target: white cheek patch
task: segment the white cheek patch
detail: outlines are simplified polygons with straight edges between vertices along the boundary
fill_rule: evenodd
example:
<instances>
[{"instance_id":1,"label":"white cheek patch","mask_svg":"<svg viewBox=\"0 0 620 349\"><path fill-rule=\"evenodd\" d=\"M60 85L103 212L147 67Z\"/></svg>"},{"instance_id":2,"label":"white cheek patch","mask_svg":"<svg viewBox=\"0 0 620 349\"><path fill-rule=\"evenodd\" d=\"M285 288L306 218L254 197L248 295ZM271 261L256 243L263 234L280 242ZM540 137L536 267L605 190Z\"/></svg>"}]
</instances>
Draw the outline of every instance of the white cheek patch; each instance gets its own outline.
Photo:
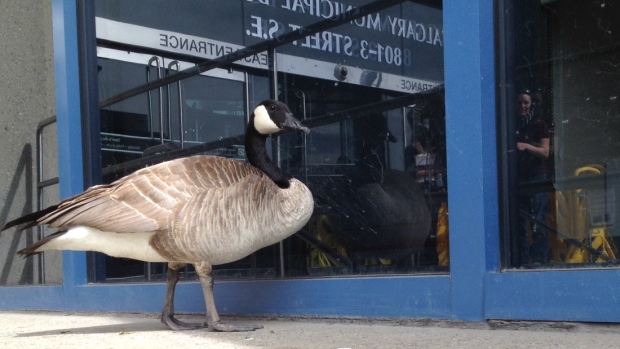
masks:
<instances>
[{"instance_id":1,"label":"white cheek patch","mask_svg":"<svg viewBox=\"0 0 620 349\"><path fill-rule=\"evenodd\" d=\"M273 121L270 117L266 109L263 105L259 105L254 111L254 126L258 132L264 135L269 135L281 131L281 130Z\"/></svg>"}]
</instances>

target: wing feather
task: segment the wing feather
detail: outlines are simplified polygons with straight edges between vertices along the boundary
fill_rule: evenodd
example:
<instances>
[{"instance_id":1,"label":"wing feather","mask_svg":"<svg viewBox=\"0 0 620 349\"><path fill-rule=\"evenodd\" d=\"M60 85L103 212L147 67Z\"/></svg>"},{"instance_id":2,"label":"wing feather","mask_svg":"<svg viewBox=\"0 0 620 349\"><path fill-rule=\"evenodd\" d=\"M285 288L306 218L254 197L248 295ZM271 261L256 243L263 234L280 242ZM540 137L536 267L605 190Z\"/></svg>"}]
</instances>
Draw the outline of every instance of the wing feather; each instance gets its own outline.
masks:
<instances>
[{"instance_id":1,"label":"wing feather","mask_svg":"<svg viewBox=\"0 0 620 349\"><path fill-rule=\"evenodd\" d=\"M200 155L191 157L173 160L139 170L111 184L92 187L83 193L62 201L55 210L38 219L36 224L47 224L52 227L60 229L75 225L85 225L105 231L125 232L165 230L172 218L171 213L177 205L184 204L192 197L206 191L229 186L240 181L249 175L262 174L259 170L245 163L220 157Z\"/></svg>"}]
</instances>

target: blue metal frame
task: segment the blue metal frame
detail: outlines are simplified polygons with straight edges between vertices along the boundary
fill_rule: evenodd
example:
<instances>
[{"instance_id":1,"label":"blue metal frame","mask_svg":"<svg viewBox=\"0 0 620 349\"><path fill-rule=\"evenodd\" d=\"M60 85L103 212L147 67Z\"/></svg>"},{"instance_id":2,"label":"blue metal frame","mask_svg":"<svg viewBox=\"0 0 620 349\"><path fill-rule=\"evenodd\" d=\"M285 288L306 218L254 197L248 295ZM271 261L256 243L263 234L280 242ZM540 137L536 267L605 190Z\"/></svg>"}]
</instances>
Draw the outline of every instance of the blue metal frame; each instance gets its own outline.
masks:
<instances>
[{"instance_id":1,"label":"blue metal frame","mask_svg":"<svg viewBox=\"0 0 620 349\"><path fill-rule=\"evenodd\" d=\"M223 314L250 314L372 316L377 317L450 318L450 281L448 276L441 277L414 277L320 279L316 280L302 279L263 281L228 281L216 282L214 291L219 312ZM74 300L79 310L98 311L134 311L157 312L161 310L165 289L164 283L143 283L141 284L95 284L76 287ZM205 307L202 289L197 282L179 284L176 291L175 310L187 312L204 312Z\"/></svg>"},{"instance_id":2,"label":"blue metal frame","mask_svg":"<svg viewBox=\"0 0 620 349\"><path fill-rule=\"evenodd\" d=\"M77 10L75 1L53 0L52 4L53 18L53 32L54 44L57 117L59 177L60 198L72 196L84 190L83 170L82 137L80 94L79 60L77 28ZM72 252L68 251L62 253L63 261L63 286L66 310L76 310L80 307L75 301L75 287L87 283L86 252Z\"/></svg>"},{"instance_id":3,"label":"blue metal frame","mask_svg":"<svg viewBox=\"0 0 620 349\"><path fill-rule=\"evenodd\" d=\"M473 1L444 1L444 54L446 97L446 131L448 163L450 244L453 308L453 318L468 320L485 320L484 305L484 289L482 281L486 272L499 269L499 238L495 109L495 90L493 20L493 1L489 0Z\"/></svg>"},{"instance_id":4,"label":"blue metal frame","mask_svg":"<svg viewBox=\"0 0 620 349\"><path fill-rule=\"evenodd\" d=\"M620 321L619 301L613 294L620 286L620 270L596 270L513 272L500 272L495 87L494 9L492 0L453 1L445 0L443 5L448 158L451 275L437 276L385 277L306 280L246 281L225 281L216 283L215 292L220 313L285 314L433 318L480 321L491 318L543 320ZM160 311L166 286L162 284L87 284L85 253L65 252L63 256L63 286L12 287L0 289L0 309L96 310L101 311ZM75 0L53 0L54 36L59 143L60 188L63 198L83 190L77 36ZM182 283L177 287L176 306L179 311L196 312L205 311L200 285L196 283Z\"/></svg>"},{"instance_id":5,"label":"blue metal frame","mask_svg":"<svg viewBox=\"0 0 620 349\"><path fill-rule=\"evenodd\" d=\"M485 299L487 318L567 321L608 322L620 322L620 301L616 295L620 286L620 270L615 269L607 270L580 270L492 273L488 274L485 280Z\"/></svg>"}]
</instances>

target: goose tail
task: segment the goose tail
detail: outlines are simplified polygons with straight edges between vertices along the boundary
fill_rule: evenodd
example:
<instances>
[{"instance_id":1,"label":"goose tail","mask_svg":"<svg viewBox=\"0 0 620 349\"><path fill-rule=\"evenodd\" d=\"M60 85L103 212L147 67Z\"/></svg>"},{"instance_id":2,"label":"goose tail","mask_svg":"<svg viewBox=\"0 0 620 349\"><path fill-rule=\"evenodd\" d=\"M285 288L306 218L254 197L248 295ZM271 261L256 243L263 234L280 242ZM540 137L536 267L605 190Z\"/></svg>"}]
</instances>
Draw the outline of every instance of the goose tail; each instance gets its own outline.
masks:
<instances>
[{"instance_id":1,"label":"goose tail","mask_svg":"<svg viewBox=\"0 0 620 349\"><path fill-rule=\"evenodd\" d=\"M42 247L49 242L65 234L68 231L64 230L62 231L58 231L36 242L17 252L16 254L24 258L28 257L42 253L46 249L42 248Z\"/></svg>"},{"instance_id":2,"label":"goose tail","mask_svg":"<svg viewBox=\"0 0 620 349\"><path fill-rule=\"evenodd\" d=\"M21 217L6 223L0 230L0 231L4 231L13 227L25 224L27 224L18 230L24 230L39 224L39 219L54 211L58 209L58 205L54 205L45 209L25 215Z\"/></svg>"},{"instance_id":3,"label":"goose tail","mask_svg":"<svg viewBox=\"0 0 620 349\"><path fill-rule=\"evenodd\" d=\"M1 232L17 226L24 225L18 229L21 231L36 226L40 224L39 219L54 211L58 208L58 205L53 205L43 210L31 213L6 223L0 230ZM30 256L39 254L43 251L42 247L49 242L65 234L67 230L60 230L36 242L17 252L17 255L25 258Z\"/></svg>"}]
</instances>

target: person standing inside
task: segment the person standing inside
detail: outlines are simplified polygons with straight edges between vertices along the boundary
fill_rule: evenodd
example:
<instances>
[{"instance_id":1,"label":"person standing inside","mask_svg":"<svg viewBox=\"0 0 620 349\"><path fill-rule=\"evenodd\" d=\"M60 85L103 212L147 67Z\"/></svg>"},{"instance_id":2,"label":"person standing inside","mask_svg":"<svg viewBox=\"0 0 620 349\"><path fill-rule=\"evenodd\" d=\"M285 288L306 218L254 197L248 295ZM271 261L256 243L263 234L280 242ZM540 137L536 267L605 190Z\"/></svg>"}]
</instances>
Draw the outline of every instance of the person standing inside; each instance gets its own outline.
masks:
<instances>
[{"instance_id":1,"label":"person standing inside","mask_svg":"<svg viewBox=\"0 0 620 349\"><path fill-rule=\"evenodd\" d=\"M517 136L518 164L518 179L520 183L545 181L550 179L550 170L548 166L548 159L550 155L550 129L541 117L533 117L539 113L534 113L532 102L532 93L528 90L523 90L518 93L518 127ZM544 222L549 208L547 192L542 191L519 196L519 207L535 220L519 217L520 258L521 266L532 264L547 264L548 246L547 229L537 222ZM528 222L532 233L532 244L530 245L528 230Z\"/></svg>"}]
</instances>

